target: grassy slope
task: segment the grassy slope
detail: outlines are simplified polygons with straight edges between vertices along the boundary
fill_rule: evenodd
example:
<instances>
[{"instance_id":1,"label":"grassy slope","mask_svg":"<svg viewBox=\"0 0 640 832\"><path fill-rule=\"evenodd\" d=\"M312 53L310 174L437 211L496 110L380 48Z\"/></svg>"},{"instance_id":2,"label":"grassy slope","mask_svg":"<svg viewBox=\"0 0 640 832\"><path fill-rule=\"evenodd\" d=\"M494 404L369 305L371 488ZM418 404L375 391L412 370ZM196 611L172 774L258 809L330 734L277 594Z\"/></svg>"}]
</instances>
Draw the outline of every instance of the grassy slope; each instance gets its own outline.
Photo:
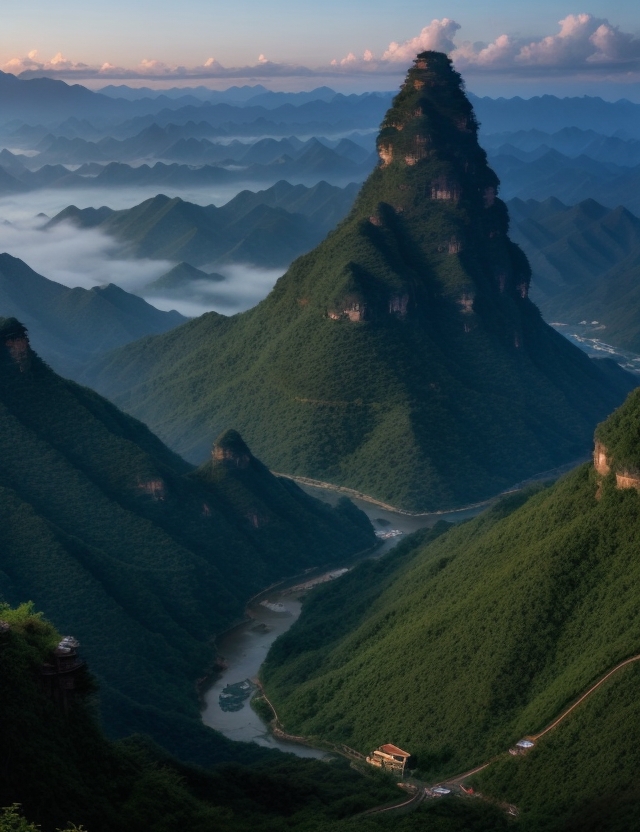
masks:
<instances>
[{"instance_id":1,"label":"grassy slope","mask_svg":"<svg viewBox=\"0 0 640 832\"><path fill-rule=\"evenodd\" d=\"M368 566L314 596L297 625L274 645L263 674L284 725L296 732L330 735L365 751L389 740L416 753L418 765L429 777L463 770L505 749L516 739L545 725L562 707L618 661L639 651L640 639L637 586L640 576L635 544L640 526L640 503L636 491L616 491L609 481L597 502L595 475L586 465L508 514L502 505L404 556L377 596L366 572ZM358 606L360 584L371 593L367 615L326 643L313 637L319 619L345 605ZM596 726L584 734L584 746L596 741Z\"/></svg>"}]
</instances>

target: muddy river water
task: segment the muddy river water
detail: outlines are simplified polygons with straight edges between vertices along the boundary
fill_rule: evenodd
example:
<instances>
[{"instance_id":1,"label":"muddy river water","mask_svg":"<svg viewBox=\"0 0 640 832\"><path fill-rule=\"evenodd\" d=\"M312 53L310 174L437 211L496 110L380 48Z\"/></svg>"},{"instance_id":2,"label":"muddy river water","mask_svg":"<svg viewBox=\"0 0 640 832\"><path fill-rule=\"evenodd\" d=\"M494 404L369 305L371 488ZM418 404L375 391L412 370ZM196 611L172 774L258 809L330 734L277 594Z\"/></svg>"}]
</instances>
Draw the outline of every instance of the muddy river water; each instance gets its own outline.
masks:
<instances>
[{"instance_id":1,"label":"muddy river water","mask_svg":"<svg viewBox=\"0 0 640 832\"><path fill-rule=\"evenodd\" d=\"M283 586L249 604L247 610L249 620L220 637L217 644L219 654L224 657L227 666L221 675L205 694L205 707L202 714L203 722L233 740L255 742L260 745L294 753L299 756L321 758L326 756L326 752L281 740L272 736L267 726L250 706L250 686L241 687L243 683L256 677L271 645L278 636L287 631L299 616L301 609L300 592L291 594ZM402 540L405 535L425 526L432 526L440 519L458 522L473 516L481 511L482 507L444 514L406 515L381 509L364 501L353 500L369 517L377 531L400 530L403 534L386 540L371 556L379 557ZM339 497L327 491L305 487L307 491L328 502L335 502ZM299 577L288 585L301 583L305 578ZM264 605L265 600L272 608Z\"/></svg>"}]
</instances>

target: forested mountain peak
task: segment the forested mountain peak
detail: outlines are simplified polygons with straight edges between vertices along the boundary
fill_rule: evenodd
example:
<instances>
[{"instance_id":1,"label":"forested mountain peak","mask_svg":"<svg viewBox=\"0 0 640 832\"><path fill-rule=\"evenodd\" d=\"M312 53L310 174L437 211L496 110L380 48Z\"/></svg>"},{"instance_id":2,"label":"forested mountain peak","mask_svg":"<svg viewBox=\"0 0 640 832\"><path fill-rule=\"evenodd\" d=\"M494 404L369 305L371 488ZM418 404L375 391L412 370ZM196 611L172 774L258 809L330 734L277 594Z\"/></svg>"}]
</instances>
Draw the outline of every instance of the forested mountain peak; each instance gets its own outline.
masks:
<instances>
[{"instance_id":1,"label":"forested mountain peak","mask_svg":"<svg viewBox=\"0 0 640 832\"><path fill-rule=\"evenodd\" d=\"M477 140L478 125L471 105L464 92L461 76L453 68L451 62L443 53L423 52L416 59L399 94L384 119L377 142L378 151L385 167L415 168L420 178L410 177L414 185L419 181L426 185L426 194L437 199L450 199L457 203L462 197L478 209L492 204L498 184L497 176L488 166L485 152L480 147ZM415 166L422 160L428 160L436 164ZM387 185L398 185L387 175ZM421 207L414 202L409 207L414 209ZM501 230L506 232L506 225Z\"/></svg>"},{"instance_id":2,"label":"forested mountain peak","mask_svg":"<svg viewBox=\"0 0 640 832\"><path fill-rule=\"evenodd\" d=\"M340 281L338 306L329 299L328 317L371 320L387 315L404 319L429 306L433 294L448 298L449 312L466 331L475 326L476 295L527 298L531 269L519 248L508 241L508 214L505 206L497 197L499 182L477 140L478 126L473 109L464 92L462 80L445 54L425 51L417 57L382 124L376 145L382 163L366 182L350 215L369 225L361 230L381 255L385 256L392 245L406 262L400 264L396 256L385 276L384 296L355 259L347 264ZM518 347L523 337L511 313L506 336ZM438 259L434 269L424 269L423 256Z\"/></svg>"},{"instance_id":3,"label":"forested mountain peak","mask_svg":"<svg viewBox=\"0 0 640 832\"><path fill-rule=\"evenodd\" d=\"M477 141L477 123L459 77L444 54L427 52L419 54L383 123L377 143L381 161L364 184L349 215L314 250L295 261L263 302L234 318L204 317L182 326L179 339L162 338L132 346L96 366L86 379L154 427L168 443L195 461L209 450L209 436L233 424L269 468L347 486L410 510L441 508L485 498L525 477L588 454L595 424L620 403L634 382L613 366L598 365L545 324L528 297L530 267L522 250L508 238L508 209L497 196L498 181Z\"/></svg>"},{"instance_id":4,"label":"forested mountain peak","mask_svg":"<svg viewBox=\"0 0 640 832\"><path fill-rule=\"evenodd\" d=\"M4 364L12 364L18 367L22 371L26 371L30 366L32 353L29 341L26 327L14 317L0 318L0 341L4 347L2 359Z\"/></svg>"},{"instance_id":5,"label":"forested mountain peak","mask_svg":"<svg viewBox=\"0 0 640 832\"><path fill-rule=\"evenodd\" d=\"M243 468L247 467L253 458L251 452L239 433L232 429L228 429L221 434L215 441L212 451L212 461L214 466L219 465L226 467L236 467Z\"/></svg>"}]
</instances>

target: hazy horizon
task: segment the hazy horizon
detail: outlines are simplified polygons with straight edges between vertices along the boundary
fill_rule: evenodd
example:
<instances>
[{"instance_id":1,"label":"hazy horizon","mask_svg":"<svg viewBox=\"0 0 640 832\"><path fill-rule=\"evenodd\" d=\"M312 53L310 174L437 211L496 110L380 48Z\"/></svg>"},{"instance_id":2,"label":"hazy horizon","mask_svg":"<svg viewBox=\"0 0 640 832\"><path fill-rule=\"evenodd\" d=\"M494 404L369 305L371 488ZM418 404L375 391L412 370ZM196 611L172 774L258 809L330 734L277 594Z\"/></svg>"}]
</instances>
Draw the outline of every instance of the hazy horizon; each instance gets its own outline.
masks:
<instances>
[{"instance_id":1,"label":"hazy horizon","mask_svg":"<svg viewBox=\"0 0 640 832\"><path fill-rule=\"evenodd\" d=\"M5 23L0 69L29 77L45 76L93 85L113 82L220 83L262 83L273 89L310 89L323 83L346 92L397 88L415 53L429 48L449 53L457 69L464 73L469 91L484 95L585 94L640 100L640 10L631 0L622 0L613 8L602 0L592 0L587 9L562 7L548 0L534 4L493 0L475 8L462 0L434 3L426 14L422 3L408 0L400 11L381 2L342 4L330 0L321 7L304 3L293 8L282 0L271 2L268 16L256 0L244 0L239 4L213 7L202 0L185 0L178 15L172 7L143 2L134 6L115 0L106 10L69 0L52 5L36 0L27 7L16 6Z\"/></svg>"}]
</instances>

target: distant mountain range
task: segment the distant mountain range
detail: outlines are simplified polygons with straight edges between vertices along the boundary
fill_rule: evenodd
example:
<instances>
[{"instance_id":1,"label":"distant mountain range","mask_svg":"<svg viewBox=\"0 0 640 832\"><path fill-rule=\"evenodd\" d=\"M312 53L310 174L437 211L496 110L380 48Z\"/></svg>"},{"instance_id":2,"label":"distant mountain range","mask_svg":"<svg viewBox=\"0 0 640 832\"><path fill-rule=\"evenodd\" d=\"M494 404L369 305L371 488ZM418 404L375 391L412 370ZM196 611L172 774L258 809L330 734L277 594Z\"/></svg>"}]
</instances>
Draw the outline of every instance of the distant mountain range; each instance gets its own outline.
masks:
<instances>
[{"instance_id":1,"label":"distant mountain range","mask_svg":"<svg viewBox=\"0 0 640 832\"><path fill-rule=\"evenodd\" d=\"M167 442L191 459L201 456L208 426L235 424L275 470L345 485L407 509L424 510L478 501L529 475L575 459L588 449L593 428L636 382L613 364L596 364L546 325L527 296L530 270L524 254L507 238L507 208L496 197L497 180L477 142L475 116L447 59L437 52L421 56L384 120L378 143L381 162L362 188L350 214L315 250L298 259L261 304L231 319L211 313L181 327L179 336L149 338L114 353L90 367L85 380L151 425ZM196 401L188 391L202 391Z\"/></svg>"},{"instance_id":2,"label":"distant mountain range","mask_svg":"<svg viewBox=\"0 0 640 832\"><path fill-rule=\"evenodd\" d=\"M23 261L5 253L0 255L0 313L6 317L18 317L29 330L34 347L55 370L65 376L77 377L89 359L147 335L164 332L188 320L175 311L162 312L139 297L126 292L113 284L85 289L80 287L69 288L36 273Z\"/></svg>"},{"instance_id":3,"label":"distant mountain range","mask_svg":"<svg viewBox=\"0 0 640 832\"><path fill-rule=\"evenodd\" d=\"M499 155L490 155L491 161L502 181L502 192L505 199L518 198L524 200L532 199L540 201L553 197L570 205L588 199L594 199L611 208L622 205L640 215L640 165L628 167L604 161L599 161L583 154L576 157L566 156L556 150L544 149L541 156L534 152L527 158L521 158L524 154L503 148Z\"/></svg>"},{"instance_id":4,"label":"distant mountain range","mask_svg":"<svg viewBox=\"0 0 640 832\"><path fill-rule=\"evenodd\" d=\"M494 99L469 95L481 127L481 142L485 133L498 133L525 130L538 130L542 127L549 132L556 132L568 127L605 132L610 136L620 129L636 138L640 138L640 105L624 99L614 102L606 101L599 97L582 96L561 98L551 95L536 96L526 99L519 97Z\"/></svg>"},{"instance_id":5,"label":"distant mountain range","mask_svg":"<svg viewBox=\"0 0 640 832\"><path fill-rule=\"evenodd\" d=\"M162 128L154 124L134 136L120 140L109 138L91 141L78 137L57 136L48 133L38 140L33 149L36 153L30 156L14 154L4 149L0 160L6 168L10 167L19 173L23 169L36 170L48 164L80 165L90 162L129 162L153 159L199 164L237 164L246 167L253 165L267 165L276 162L282 165L296 161L312 170L323 164L342 173L356 170L355 166L367 163L372 166L371 152L348 138L332 141L312 138L302 141L293 136L281 139L266 138L250 143L234 140L228 143L216 143L193 134L203 136L212 135L214 131L206 129L206 123L201 123L198 128L169 126ZM344 168L344 160L353 164Z\"/></svg>"},{"instance_id":6,"label":"distant mountain range","mask_svg":"<svg viewBox=\"0 0 640 832\"><path fill-rule=\"evenodd\" d=\"M294 259L317 244L348 211L358 190L356 183L340 189L323 181L311 188L282 181L266 190L258 192L243 191L221 207L210 205L204 207L175 198L159 195L130 209L115 211L108 209L79 209L69 206L49 221L44 228L50 228L62 222L72 222L80 228L97 228L123 242L129 255L185 262L195 267L216 266L232 263L251 263L266 268L286 266Z\"/></svg>"},{"instance_id":7,"label":"distant mountain range","mask_svg":"<svg viewBox=\"0 0 640 832\"><path fill-rule=\"evenodd\" d=\"M190 163L167 163L160 161L150 164L132 165L116 162L102 163L88 162L73 170L64 165L70 163L64 153L65 164L45 164L32 170L20 157L5 150L0 153L0 195L24 192L41 188L88 188L140 186L164 186L193 188L233 183L266 182L274 183L283 178L312 185L325 178L341 185L351 181L362 181L373 167L373 157L353 143L343 139L338 148L332 149L313 138L301 149L290 154L276 155L282 148L269 148L270 140L263 140L256 149L241 145L241 151L249 164L237 162L219 145L210 145L217 150L212 155L222 157L224 161L218 161L212 164L195 161L195 156L200 156L201 145L194 140L175 143L176 156L190 158ZM68 148L77 148L77 142L64 141ZM267 158L268 162L254 162L253 158ZM71 156L76 159L75 151L70 149ZM239 151L235 147L231 153Z\"/></svg>"},{"instance_id":8,"label":"distant mountain range","mask_svg":"<svg viewBox=\"0 0 640 832\"><path fill-rule=\"evenodd\" d=\"M571 158L583 156L603 162L625 167L632 167L640 164L640 138L624 138L619 135L604 135L593 130L584 130L574 127L566 127L552 134L537 129L482 135L482 145L492 155L512 155L524 161L530 161L543 155L551 149Z\"/></svg>"},{"instance_id":9,"label":"distant mountain range","mask_svg":"<svg viewBox=\"0 0 640 832\"><path fill-rule=\"evenodd\" d=\"M100 125L126 120L133 120L145 127L148 116L163 126L171 121L185 123L194 118L198 120L204 118L215 125L231 122L245 124L268 118L278 123L313 122L336 126L373 126L377 124L389 101L390 93L367 93L360 95L337 94L304 100L296 106L288 101L275 107L267 107L263 104L243 106L237 103L206 101L193 97L184 100L165 96L128 100L93 92L79 85L70 85L46 78L19 78L7 73L0 73L0 128L20 121L32 124L58 123L69 117L85 118Z\"/></svg>"},{"instance_id":10,"label":"distant mountain range","mask_svg":"<svg viewBox=\"0 0 640 832\"><path fill-rule=\"evenodd\" d=\"M216 90L205 86L191 87L178 87L159 89L154 89L147 87L130 87L124 84L116 85L110 84L96 91L102 94L129 100L138 100L144 98L195 99L200 101L223 102L238 104L261 105L274 108L284 103L290 103L296 105L310 101L321 100L330 101L337 95L336 91L327 86L317 87L310 91L296 92L274 92L260 84L229 87L225 90Z\"/></svg>"}]
</instances>

